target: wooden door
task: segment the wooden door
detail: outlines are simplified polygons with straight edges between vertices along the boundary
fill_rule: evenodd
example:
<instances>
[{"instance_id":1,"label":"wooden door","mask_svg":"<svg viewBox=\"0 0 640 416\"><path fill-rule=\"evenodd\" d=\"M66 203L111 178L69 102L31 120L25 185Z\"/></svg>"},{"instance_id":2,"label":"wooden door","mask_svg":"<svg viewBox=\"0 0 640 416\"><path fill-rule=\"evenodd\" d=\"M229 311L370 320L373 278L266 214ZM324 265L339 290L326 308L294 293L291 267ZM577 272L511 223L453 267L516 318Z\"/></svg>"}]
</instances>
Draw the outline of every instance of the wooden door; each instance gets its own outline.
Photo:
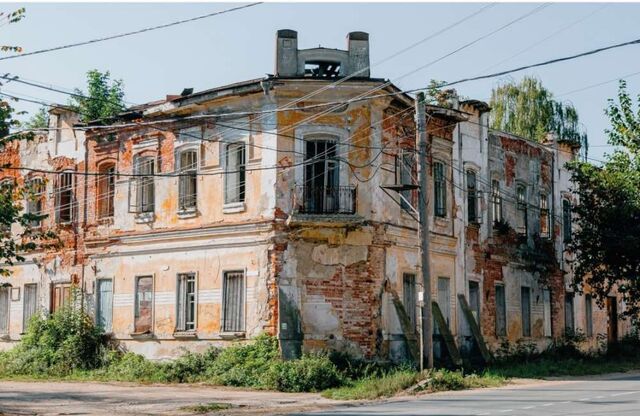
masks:
<instances>
[{"instance_id":1,"label":"wooden door","mask_svg":"<svg viewBox=\"0 0 640 416\"><path fill-rule=\"evenodd\" d=\"M617 301L616 297L608 297L607 300L608 324L608 342L613 343L617 342L618 338L618 322Z\"/></svg>"}]
</instances>

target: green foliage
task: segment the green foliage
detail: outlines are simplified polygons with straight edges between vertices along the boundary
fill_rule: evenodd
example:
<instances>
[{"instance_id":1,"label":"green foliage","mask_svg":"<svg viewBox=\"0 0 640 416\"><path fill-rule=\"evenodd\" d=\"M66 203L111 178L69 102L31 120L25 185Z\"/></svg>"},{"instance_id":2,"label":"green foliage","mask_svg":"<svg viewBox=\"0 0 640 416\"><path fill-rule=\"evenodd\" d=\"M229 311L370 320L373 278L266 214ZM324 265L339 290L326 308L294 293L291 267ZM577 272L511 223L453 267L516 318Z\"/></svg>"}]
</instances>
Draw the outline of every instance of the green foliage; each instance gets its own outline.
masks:
<instances>
[{"instance_id":1,"label":"green foliage","mask_svg":"<svg viewBox=\"0 0 640 416\"><path fill-rule=\"evenodd\" d=\"M40 107L36 113L25 123L25 127L29 129L44 129L48 128L49 124L49 114L46 107Z\"/></svg>"},{"instance_id":2,"label":"green foliage","mask_svg":"<svg viewBox=\"0 0 640 416\"><path fill-rule=\"evenodd\" d=\"M205 414L222 410L227 410L232 408L232 404L224 403L211 402L213 403L201 404L196 405L183 407L179 410L181 410L198 414Z\"/></svg>"},{"instance_id":3,"label":"green foliage","mask_svg":"<svg viewBox=\"0 0 640 416\"><path fill-rule=\"evenodd\" d=\"M640 129L640 108L634 111L633 102L626 89L626 83L621 80L617 102L610 99L606 111L612 127L607 131L610 144L624 147L606 156L606 160L600 167L584 162L574 162L569 166L575 186L574 191L580 203L572 208L573 219L575 226L569 248L575 255L573 287L579 290L588 285L600 307L604 306L607 297L615 287L627 304L620 314L637 320L640 313Z\"/></svg>"},{"instance_id":4,"label":"green foliage","mask_svg":"<svg viewBox=\"0 0 640 416\"><path fill-rule=\"evenodd\" d=\"M305 355L301 359L288 361L281 361L272 366L270 372L276 389L280 391L291 392L320 391L343 384L343 377L336 366L324 355Z\"/></svg>"},{"instance_id":5,"label":"green foliage","mask_svg":"<svg viewBox=\"0 0 640 416\"><path fill-rule=\"evenodd\" d=\"M508 82L492 90L490 105L492 109L491 116L491 124L492 128L512 133L536 141L543 142L548 133L554 133L559 140L582 146L585 151L587 146L587 137L581 126L577 112L571 104L565 104L554 99L552 93L544 87L540 81L532 77L524 77L520 83Z\"/></svg>"},{"instance_id":6,"label":"green foliage","mask_svg":"<svg viewBox=\"0 0 640 416\"><path fill-rule=\"evenodd\" d=\"M87 91L86 95L81 89L76 89L75 94L77 95L72 96L70 104L81 116L82 121L86 122L97 121L103 122L115 116L120 113L125 109L124 98L124 88L122 80L111 80L110 71L102 72L95 69L87 72Z\"/></svg>"}]
</instances>

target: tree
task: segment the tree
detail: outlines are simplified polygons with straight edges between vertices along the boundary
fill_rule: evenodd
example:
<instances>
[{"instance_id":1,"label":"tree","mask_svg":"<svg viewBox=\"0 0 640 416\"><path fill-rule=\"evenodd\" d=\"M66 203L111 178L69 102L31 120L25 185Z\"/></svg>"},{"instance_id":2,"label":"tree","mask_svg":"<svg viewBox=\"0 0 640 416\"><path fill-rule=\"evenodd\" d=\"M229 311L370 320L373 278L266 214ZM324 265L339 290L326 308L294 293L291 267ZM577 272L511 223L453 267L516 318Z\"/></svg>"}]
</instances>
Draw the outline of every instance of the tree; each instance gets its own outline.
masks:
<instances>
[{"instance_id":1,"label":"tree","mask_svg":"<svg viewBox=\"0 0 640 416\"><path fill-rule=\"evenodd\" d=\"M0 165L0 176L3 180L0 186L0 276L7 276L11 271L3 265L11 265L15 262L24 260L23 254L41 248L47 248L57 244L56 233L31 226L35 221L43 219L46 215L32 214L23 212L22 200L35 197L29 186L20 186L15 180L15 176L6 174L15 172L10 164ZM14 130L20 127L20 122L14 117L23 113L15 110L7 100L0 100L0 151L7 153L15 150L15 142L33 140L34 133L25 133ZM24 14L24 8L11 13L0 13L0 21L5 18L8 23L14 23L20 20ZM0 50L5 51L21 51L18 47L3 47ZM11 233L12 228L16 223L19 227L19 234L15 235Z\"/></svg>"},{"instance_id":2,"label":"tree","mask_svg":"<svg viewBox=\"0 0 640 416\"><path fill-rule=\"evenodd\" d=\"M640 310L640 109L634 112L634 106L624 81L620 81L617 101L610 98L606 112L612 127L606 131L609 144L623 147L609 155L601 166L579 161L573 162L570 167L579 204L573 208L573 219L576 226L569 248L575 255L573 287L580 291L588 286L601 307L614 288L623 296L626 307L621 314L638 321Z\"/></svg>"},{"instance_id":3,"label":"tree","mask_svg":"<svg viewBox=\"0 0 640 416\"><path fill-rule=\"evenodd\" d=\"M491 124L492 128L505 131L540 142L544 141L548 133L555 133L558 140L573 143L581 146L586 153L587 137L581 126L576 109L570 104L565 104L554 99L552 93L542 85L538 79L531 77L524 77L518 85L512 81L493 89L490 104L492 109L491 116Z\"/></svg>"},{"instance_id":4,"label":"tree","mask_svg":"<svg viewBox=\"0 0 640 416\"><path fill-rule=\"evenodd\" d=\"M36 113L25 123L25 127L29 129L44 129L48 128L49 124L49 114L46 107L40 107Z\"/></svg>"},{"instance_id":5,"label":"tree","mask_svg":"<svg viewBox=\"0 0 640 416\"><path fill-rule=\"evenodd\" d=\"M125 109L123 84L122 80L111 80L110 71L102 72L95 69L87 72L87 94L79 89L74 90L76 95L72 96L70 104L81 116L82 121L86 122L97 121L101 121L115 116Z\"/></svg>"}]
</instances>

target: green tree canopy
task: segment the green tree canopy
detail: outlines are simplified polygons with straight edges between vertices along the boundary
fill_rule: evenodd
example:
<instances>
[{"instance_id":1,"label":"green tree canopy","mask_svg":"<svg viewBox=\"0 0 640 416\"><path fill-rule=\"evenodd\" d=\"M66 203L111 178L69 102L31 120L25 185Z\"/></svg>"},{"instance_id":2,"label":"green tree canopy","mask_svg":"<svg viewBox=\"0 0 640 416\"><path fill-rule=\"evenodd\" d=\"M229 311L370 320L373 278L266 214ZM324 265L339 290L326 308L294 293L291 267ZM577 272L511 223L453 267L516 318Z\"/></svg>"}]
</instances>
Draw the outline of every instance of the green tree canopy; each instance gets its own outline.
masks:
<instances>
[{"instance_id":1,"label":"green tree canopy","mask_svg":"<svg viewBox=\"0 0 640 416\"><path fill-rule=\"evenodd\" d=\"M589 163L576 161L570 167L579 204L573 208L573 218L576 228L569 248L576 256L574 266L574 287L579 290L588 285L601 307L614 288L623 296L626 306L621 314L637 321L640 313L640 108L635 111L633 101L627 91L626 83L621 80L617 100L610 99L606 111L612 127L606 131L609 143L622 147L605 157L605 162L599 167Z\"/></svg>"},{"instance_id":2,"label":"green tree canopy","mask_svg":"<svg viewBox=\"0 0 640 416\"><path fill-rule=\"evenodd\" d=\"M82 121L87 122L103 120L108 119L117 115L125 109L123 84L122 80L112 80L109 71L104 72L94 69L87 72L87 91L86 93L79 89L75 89L75 94L72 98L70 104L81 116Z\"/></svg>"},{"instance_id":3,"label":"green tree canopy","mask_svg":"<svg viewBox=\"0 0 640 416\"><path fill-rule=\"evenodd\" d=\"M518 83L508 82L493 89L490 102L491 110L491 124L492 128L508 132L540 142L544 141L548 133L555 133L558 140L573 143L582 146L586 152L587 137L579 121L578 113L572 105L555 100L552 93L542 85L538 79L531 77L525 77Z\"/></svg>"},{"instance_id":4,"label":"green tree canopy","mask_svg":"<svg viewBox=\"0 0 640 416\"><path fill-rule=\"evenodd\" d=\"M47 107L40 107L36 113L32 115L32 117L25 123L25 127L29 129L43 129L48 128L49 124L49 115Z\"/></svg>"}]
</instances>

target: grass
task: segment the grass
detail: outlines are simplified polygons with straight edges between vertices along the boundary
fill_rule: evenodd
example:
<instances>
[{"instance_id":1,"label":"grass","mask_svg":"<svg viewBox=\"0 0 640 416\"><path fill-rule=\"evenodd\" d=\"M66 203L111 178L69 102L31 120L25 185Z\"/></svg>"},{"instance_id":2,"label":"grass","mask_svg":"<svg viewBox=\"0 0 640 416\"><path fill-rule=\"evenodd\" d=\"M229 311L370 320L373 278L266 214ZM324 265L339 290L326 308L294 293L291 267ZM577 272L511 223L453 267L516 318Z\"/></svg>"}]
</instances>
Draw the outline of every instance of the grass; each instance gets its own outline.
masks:
<instances>
[{"instance_id":1,"label":"grass","mask_svg":"<svg viewBox=\"0 0 640 416\"><path fill-rule=\"evenodd\" d=\"M369 400L394 396L414 386L419 385L414 391L419 392L430 392L487 387L496 387L506 384L507 379L499 375L490 373L465 375L460 371L437 370L421 373L409 370L392 371L380 377L370 377L354 381L345 386L327 390L322 393L323 397L338 400Z\"/></svg>"},{"instance_id":2,"label":"grass","mask_svg":"<svg viewBox=\"0 0 640 416\"><path fill-rule=\"evenodd\" d=\"M180 410L198 414L205 414L230 409L233 405L226 403L222 403L212 402L210 403L187 406L180 408Z\"/></svg>"}]
</instances>

